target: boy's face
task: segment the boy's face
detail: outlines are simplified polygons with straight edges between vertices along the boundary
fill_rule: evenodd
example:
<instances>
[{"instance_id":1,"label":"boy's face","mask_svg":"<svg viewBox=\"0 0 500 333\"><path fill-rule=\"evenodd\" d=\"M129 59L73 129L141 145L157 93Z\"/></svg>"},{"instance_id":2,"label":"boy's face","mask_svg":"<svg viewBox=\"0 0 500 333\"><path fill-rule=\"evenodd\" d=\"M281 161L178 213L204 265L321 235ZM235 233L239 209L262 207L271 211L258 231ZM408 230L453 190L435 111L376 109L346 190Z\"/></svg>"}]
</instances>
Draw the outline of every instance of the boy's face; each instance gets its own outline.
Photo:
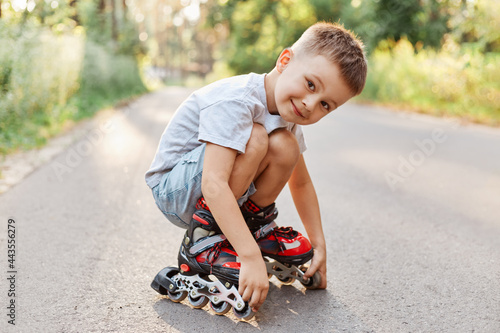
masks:
<instances>
[{"instance_id":1,"label":"boy's face","mask_svg":"<svg viewBox=\"0 0 500 333\"><path fill-rule=\"evenodd\" d=\"M311 56L307 55L295 56L291 50L287 48L280 56L277 63L277 69L280 74L277 79L274 91L274 97L277 109L280 115L284 120L302 125L307 125L315 123L344 103L352 97L353 95L341 77L340 72L337 65L333 64L323 56Z\"/></svg>"}]
</instances>

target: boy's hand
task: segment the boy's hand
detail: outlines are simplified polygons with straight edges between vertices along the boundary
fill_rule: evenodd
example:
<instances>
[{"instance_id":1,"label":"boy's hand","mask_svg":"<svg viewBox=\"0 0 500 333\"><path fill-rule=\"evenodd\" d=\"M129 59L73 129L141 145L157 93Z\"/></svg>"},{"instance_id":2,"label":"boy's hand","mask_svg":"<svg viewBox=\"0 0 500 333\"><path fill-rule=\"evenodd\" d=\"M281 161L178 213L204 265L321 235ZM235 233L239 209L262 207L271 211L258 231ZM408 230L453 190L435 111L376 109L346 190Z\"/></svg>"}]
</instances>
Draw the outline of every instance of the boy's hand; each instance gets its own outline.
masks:
<instances>
[{"instance_id":1,"label":"boy's hand","mask_svg":"<svg viewBox=\"0 0 500 333\"><path fill-rule=\"evenodd\" d=\"M320 274L321 278L321 282L317 289L324 289L327 287L326 266L326 249L322 248L314 248L314 255L311 262L310 266L304 275L305 278L311 278L317 270Z\"/></svg>"},{"instance_id":2,"label":"boy's hand","mask_svg":"<svg viewBox=\"0 0 500 333\"><path fill-rule=\"evenodd\" d=\"M269 283L265 264L259 251L259 255L245 259L240 258L241 266L239 280L239 289L238 291L244 301L248 301L252 311L257 312L258 310L265 300L269 289Z\"/></svg>"}]
</instances>

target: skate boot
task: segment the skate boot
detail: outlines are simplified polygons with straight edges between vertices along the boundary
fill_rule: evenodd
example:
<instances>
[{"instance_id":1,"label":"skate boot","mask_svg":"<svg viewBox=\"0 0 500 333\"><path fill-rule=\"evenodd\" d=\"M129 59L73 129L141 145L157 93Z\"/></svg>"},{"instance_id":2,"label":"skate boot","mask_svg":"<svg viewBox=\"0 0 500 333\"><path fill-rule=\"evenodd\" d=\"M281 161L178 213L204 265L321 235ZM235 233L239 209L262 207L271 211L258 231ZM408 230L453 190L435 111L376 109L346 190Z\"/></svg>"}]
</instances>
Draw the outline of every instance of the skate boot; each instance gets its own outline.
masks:
<instances>
[{"instance_id":1,"label":"skate boot","mask_svg":"<svg viewBox=\"0 0 500 333\"><path fill-rule=\"evenodd\" d=\"M189 303L195 308L202 308L208 303L213 311L218 315L226 314L232 307L235 316L242 320L250 320L254 314L248 304L244 302L238 292L238 284L240 265L237 254L220 230L207 207L203 208L203 204L200 199L194 214L179 250L178 259L178 267L166 267L157 274L150 286L160 294L167 295L173 302L180 302L188 297Z\"/></svg>"},{"instance_id":2,"label":"skate boot","mask_svg":"<svg viewBox=\"0 0 500 333\"><path fill-rule=\"evenodd\" d=\"M242 205L241 210L244 218L250 230L253 234L260 248L266 262L267 270L269 276L275 275L283 284L292 284L296 278L308 289L315 289L320 285L321 281L319 273L315 273L313 277L305 279L303 276L308 267L303 265L313 258L313 249L308 239L299 232L290 227L278 227L275 221L278 215L278 211L274 203L264 208L259 207L249 199L249 200Z\"/></svg>"}]
</instances>

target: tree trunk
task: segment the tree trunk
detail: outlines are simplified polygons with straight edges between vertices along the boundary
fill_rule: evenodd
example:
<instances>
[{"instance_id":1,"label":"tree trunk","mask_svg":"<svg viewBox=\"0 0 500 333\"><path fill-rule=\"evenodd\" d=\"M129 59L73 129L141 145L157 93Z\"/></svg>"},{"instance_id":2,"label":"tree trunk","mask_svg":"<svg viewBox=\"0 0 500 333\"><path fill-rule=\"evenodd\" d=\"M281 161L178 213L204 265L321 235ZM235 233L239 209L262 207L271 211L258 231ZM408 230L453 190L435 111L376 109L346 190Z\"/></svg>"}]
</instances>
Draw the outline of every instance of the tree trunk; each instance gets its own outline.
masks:
<instances>
[{"instance_id":1,"label":"tree trunk","mask_svg":"<svg viewBox=\"0 0 500 333\"><path fill-rule=\"evenodd\" d=\"M115 0L111 0L111 24L112 22L111 31L113 41L117 41L118 39L117 20L117 13Z\"/></svg>"},{"instance_id":2,"label":"tree trunk","mask_svg":"<svg viewBox=\"0 0 500 333\"><path fill-rule=\"evenodd\" d=\"M76 7L77 7L77 0L71 0L69 3L70 7L74 8L74 13L71 18L72 19L76 22L77 25L79 25L81 24L79 18L78 11Z\"/></svg>"},{"instance_id":3,"label":"tree trunk","mask_svg":"<svg viewBox=\"0 0 500 333\"><path fill-rule=\"evenodd\" d=\"M98 10L100 14L104 14L106 5L105 2L105 0L99 0L99 3Z\"/></svg>"},{"instance_id":4,"label":"tree trunk","mask_svg":"<svg viewBox=\"0 0 500 333\"><path fill-rule=\"evenodd\" d=\"M107 31L106 26L107 26L106 9L106 0L99 0L98 6L97 9L98 20L99 22L101 31Z\"/></svg>"}]
</instances>

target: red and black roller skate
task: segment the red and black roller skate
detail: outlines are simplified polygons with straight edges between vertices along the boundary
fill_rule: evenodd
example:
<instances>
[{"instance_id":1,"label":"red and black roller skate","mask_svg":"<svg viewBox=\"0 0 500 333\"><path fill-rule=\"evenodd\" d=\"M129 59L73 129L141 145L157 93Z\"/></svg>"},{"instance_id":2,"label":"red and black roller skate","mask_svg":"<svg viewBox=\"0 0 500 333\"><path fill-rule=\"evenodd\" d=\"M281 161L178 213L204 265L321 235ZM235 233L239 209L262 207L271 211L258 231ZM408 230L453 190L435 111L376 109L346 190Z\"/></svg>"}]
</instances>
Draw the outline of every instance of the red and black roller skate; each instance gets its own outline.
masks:
<instances>
[{"instance_id":1,"label":"red and black roller skate","mask_svg":"<svg viewBox=\"0 0 500 333\"><path fill-rule=\"evenodd\" d=\"M250 320L254 314L248 304L244 302L238 292L238 285L240 266L237 254L221 232L208 208L202 208L200 200L180 248L178 256L178 267L166 267L157 274L151 285L158 293L169 296L172 301L179 302L188 297L189 303L195 308L203 308L208 302L213 311L219 315L225 314L232 308L235 316L242 320ZM212 275L217 279L211 279Z\"/></svg>"},{"instance_id":2,"label":"red and black roller skate","mask_svg":"<svg viewBox=\"0 0 500 333\"><path fill-rule=\"evenodd\" d=\"M266 261L267 271L270 276L275 275L283 284L292 284L296 278L308 289L315 289L320 285L321 281L319 273L315 273L313 277L306 279L303 276L308 267L303 265L313 258L313 249L308 239L299 232L290 227L278 227L275 221L278 215L278 211L274 203L262 209L250 200L249 200L242 205L241 210L244 218L250 230L253 234L257 242Z\"/></svg>"}]
</instances>

